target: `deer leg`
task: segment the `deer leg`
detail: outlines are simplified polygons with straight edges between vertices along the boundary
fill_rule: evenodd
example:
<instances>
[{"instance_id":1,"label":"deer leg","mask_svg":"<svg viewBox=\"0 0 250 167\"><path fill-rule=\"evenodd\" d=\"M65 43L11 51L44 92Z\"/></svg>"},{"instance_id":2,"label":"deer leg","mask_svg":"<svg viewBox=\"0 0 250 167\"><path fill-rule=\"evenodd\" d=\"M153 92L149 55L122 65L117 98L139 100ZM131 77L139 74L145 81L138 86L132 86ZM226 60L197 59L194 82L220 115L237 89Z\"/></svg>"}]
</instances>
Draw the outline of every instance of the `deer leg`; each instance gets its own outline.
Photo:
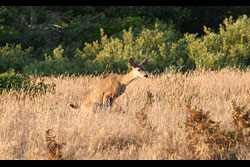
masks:
<instances>
[{"instance_id":1,"label":"deer leg","mask_svg":"<svg viewBox=\"0 0 250 167\"><path fill-rule=\"evenodd\" d=\"M111 107L113 103L113 98L111 96L105 95L104 94L103 101L103 105L109 107Z\"/></svg>"}]
</instances>

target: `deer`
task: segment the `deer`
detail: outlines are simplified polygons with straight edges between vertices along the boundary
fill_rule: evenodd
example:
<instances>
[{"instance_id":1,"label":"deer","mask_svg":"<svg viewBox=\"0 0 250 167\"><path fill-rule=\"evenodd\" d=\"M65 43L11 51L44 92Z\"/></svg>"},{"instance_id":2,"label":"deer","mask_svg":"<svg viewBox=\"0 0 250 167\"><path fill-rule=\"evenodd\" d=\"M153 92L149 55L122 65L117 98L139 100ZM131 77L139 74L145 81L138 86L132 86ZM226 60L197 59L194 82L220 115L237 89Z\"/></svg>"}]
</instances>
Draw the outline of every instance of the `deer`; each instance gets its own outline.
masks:
<instances>
[{"instance_id":1,"label":"deer","mask_svg":"<svg viewBox=\"0 0 250 167\"><path fill-rule=\"evenodd\" d=\"M79 107L72 104L68 104L71 109L79 111L79 109L83 111L87 111L96 112L98 108L112 108L113 105L115 100L121 95L125 92L127 86L133 81L138 78L148 78L148 74L146 73L145 68L144 68L148 61L148 58L145 58L139 65L135 64L134 60L130 57L129 62L132 67L132 69L129 73L125 74L121 74L111 73L98 84L93 88L87 96L82 105Z\"/></svg>"}]
</instances>

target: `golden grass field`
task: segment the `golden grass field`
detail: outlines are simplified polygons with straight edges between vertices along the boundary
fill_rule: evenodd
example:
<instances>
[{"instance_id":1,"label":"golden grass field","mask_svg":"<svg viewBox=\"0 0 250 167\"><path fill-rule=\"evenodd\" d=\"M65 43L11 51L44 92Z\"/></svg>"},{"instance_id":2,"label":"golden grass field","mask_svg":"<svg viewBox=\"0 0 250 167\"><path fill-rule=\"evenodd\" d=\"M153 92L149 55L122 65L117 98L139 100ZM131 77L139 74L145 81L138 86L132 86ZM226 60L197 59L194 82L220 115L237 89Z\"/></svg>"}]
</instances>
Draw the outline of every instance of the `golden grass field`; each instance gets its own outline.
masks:
<instances>
[{"instance_id":1,"label":"golden grass field","mask_svg":"<svg viewBox=\"0 0 250 167\"><path fill-rule=\"evenodd\" d=\"M63 159L67 160L106 159L151 159L155 160L162 159L250 159L250 145L246 142L236 141L234 145L226 145L215 147L216 143L210 143L203 138L211 134L204 131L201 133L194 130L190 133L185 125L189 116L187 105L194 110L201 110L205 113L210 112L212 120L219 124L221 130L234 131L232 114L234 110L233 101L238 107L245 106L242 110L249 112L248 122L250 115L250 70L242 71L234 69L225 69L217 71L196 71L185 74L171 72L158 75L149 75L149 79L137 79L128 86L124 94L119 97L115 103L122 107L122 113L115 110L103 110L93 113L73 111L68 108L67 104L72 103L79 106L89 92L104 76L95 77L91 76L72 77L66 76L45 78L45 83L56 83L55 91L31 97L22 92L13 91L0 95L0 159ZM196 139L190 139L190 134L195 134L191 137ZM250 141L247 135L245 140ZM230 147L228 152L226 146Z\"/></svg>"}]
</instances>

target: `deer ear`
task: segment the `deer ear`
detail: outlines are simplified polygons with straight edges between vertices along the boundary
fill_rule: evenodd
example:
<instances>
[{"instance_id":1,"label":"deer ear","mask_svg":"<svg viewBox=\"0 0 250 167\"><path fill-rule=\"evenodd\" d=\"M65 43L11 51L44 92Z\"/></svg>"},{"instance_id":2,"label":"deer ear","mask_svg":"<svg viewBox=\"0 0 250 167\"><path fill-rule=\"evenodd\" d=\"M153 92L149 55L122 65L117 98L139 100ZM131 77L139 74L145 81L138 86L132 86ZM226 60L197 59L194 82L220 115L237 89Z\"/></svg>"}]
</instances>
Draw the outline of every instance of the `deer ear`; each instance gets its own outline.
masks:
<instances>
[{"instance_id":1,"label":"deer ear","mask_svg":"<svg viewBox=\"0 0 250 167\"><path fill-rule=\"evenodd\" d=\"M133 59L131 57L129 61L131 66L134 67L135 67L135 64Z\"/></svg>"},{"instance_id":2,"label":"deer ear","mask_svg":"<svg viewBox=\"0 0 250 167\"><path fill-rule=\"evenodd\" d=\"M139 65L140 66L145 66L146 65L148 61L148 57L144 59Z\"/></svg>"}]
</instances>

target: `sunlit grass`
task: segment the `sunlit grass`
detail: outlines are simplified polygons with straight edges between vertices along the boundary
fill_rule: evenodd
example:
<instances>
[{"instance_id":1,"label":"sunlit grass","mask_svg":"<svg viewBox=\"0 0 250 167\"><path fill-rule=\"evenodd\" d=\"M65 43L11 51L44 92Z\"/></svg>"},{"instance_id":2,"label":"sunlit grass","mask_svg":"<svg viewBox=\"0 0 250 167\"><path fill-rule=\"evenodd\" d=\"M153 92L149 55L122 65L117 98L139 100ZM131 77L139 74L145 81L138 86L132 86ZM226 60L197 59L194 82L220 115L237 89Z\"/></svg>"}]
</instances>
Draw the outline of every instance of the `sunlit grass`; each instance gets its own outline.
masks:
<instances>
[{"instance_id":1,"label":"sunlit grass","mask_svg":"<svg viewBox=\"0 0 250 167\"><path fill-rule=\"evenodd\" d=\"M148 79L140 79L136 80L130 84L124 94L117 99L116 103L122 107L122 112L111 111L101 111L96 113L80 112L74 112L68 108L67 104L72 103L78 105L82 103L88 93L103 77L84 76L78 77L72 77L66 76L45 78L44 83L56 83L55 90L47 93L35 96L30 96L22 92L16 93L15 91L5 92L0 96L0 159L50 159L50 153L46 136L46 131L51 128L54 133L50 136L57 144L66 143L60 150L58 156L62 159L231 159L250 159L249 145L243 142L239 141L230 149L230 154L225 154L225 147L217 147L216 154L210 150L206 142L199 143L198 147L194 149L190 149L191 144L187 138L191 134L187 126L187 121L190 116L186 105L190 105L192 110L201 110L205 113L210 112L209 119L219 124L220 130L233 132L235 129L233 122L238 117L232 116L236 111L238 106L244 106L244 111L250 110L250 70L242 71L234 69L224 69L219 71L204 71L200 72L196 71L184 74L180 73L165 73L156 76L150 75ZM203 131L199 137L203 138L207 132Z\"/></svg>"}]
</instances>

